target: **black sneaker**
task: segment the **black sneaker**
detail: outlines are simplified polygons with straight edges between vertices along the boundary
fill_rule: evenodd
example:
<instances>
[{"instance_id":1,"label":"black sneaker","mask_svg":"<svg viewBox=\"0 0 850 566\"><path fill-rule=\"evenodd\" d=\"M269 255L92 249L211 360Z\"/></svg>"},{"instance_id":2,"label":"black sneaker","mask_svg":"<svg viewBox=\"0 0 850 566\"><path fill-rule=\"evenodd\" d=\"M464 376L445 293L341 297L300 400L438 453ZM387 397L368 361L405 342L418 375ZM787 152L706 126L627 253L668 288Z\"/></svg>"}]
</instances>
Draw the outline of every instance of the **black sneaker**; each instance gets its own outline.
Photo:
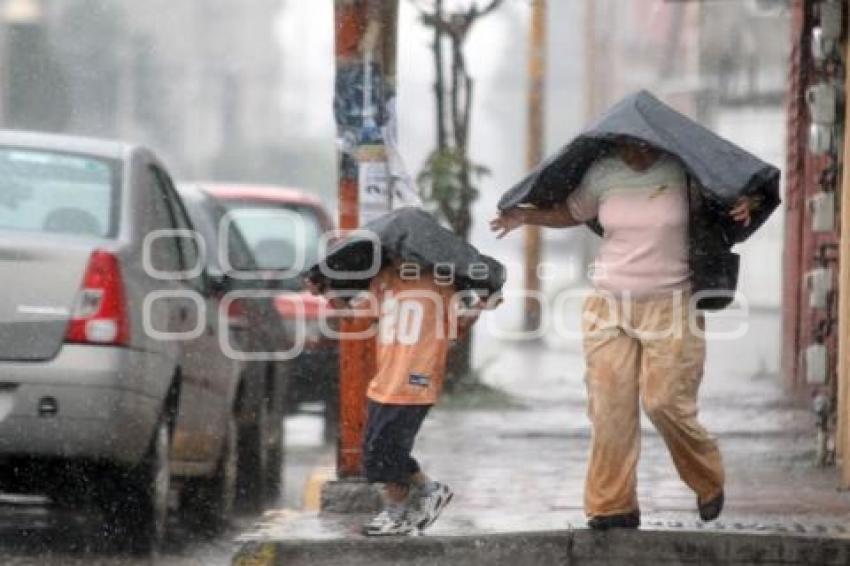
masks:
<instances>
[{"instance_id":1,"label":"black sneaker","mask_svg":"<svg viewBox=\"0 0 850 566\"><path fill-rule=\"evenodd\" d=\"M718 518L722 511L724 506L724 492L722 491L714 498L704 503L697 502L700 517L704 522L712 521Z\"/></svg>"},{"instance_id":2,"label":"black sneaker","mask_svg":"<svg viewBox=\"0 0 850 566\"><path fill-rule=\"evenodd\" d=\"M591 517L587 522L588 527L595 530L607 530L612 528L629 529L637 529L640 525L640 512L637 510L630 513Z\"/></svg>"}]
</instances>

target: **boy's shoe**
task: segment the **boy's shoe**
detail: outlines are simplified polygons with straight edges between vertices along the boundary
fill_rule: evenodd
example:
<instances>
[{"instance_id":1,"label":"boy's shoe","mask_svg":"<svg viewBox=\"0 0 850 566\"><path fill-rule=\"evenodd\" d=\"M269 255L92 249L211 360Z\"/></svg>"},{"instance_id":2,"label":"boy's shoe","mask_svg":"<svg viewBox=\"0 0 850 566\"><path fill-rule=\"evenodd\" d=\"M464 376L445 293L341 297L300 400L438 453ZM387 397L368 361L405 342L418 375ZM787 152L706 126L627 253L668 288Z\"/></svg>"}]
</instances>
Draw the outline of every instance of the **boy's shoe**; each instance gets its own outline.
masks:
<instances>
[{"instance_id":1,"label":"boy's shoe","mask_svg":"<svg viewBox=\"0 0 850 566\"><path fill-rule=\"evenodd\" d=\"M451 489L447 486L439 482L431 482L419 489L418 500L416 504L417 508L417 512L413 521L414 526L419 530L423 530L431 526L437 519L443 510L451 501L454 495Z\"/></svg>"},{"instance_id":2,"label":"boy's shoe","mask_svg":"<svg viewBox=\"0 0 850 566\"><path fill-rule=\"evenodd\" d=\"M363 526L363 534L367 536L401 536L414 534L416 530L411 522L407 517L406 509L402 507L398 509L387 508L382 511L370 521Z\"/></svg>"},{"instance_id":3,"label":"boy's shoe","mask_svg":"<svg viewBox=\"0 0 850 566\"><path fill-rule=\"evenodd\" d=\"M698 503L698 507L700 518L704 521L711 521L717 519L721 513L724 505L724 493L722 490L719 494L710 500L704 503Z\"/></svg>"},{"instance_id":4,"label":"boy's shoe","mask_svg":"<svg viewBox=\"0 0 850 566\"><path fill-rule=\"evenodd\" d=\"M587 522L588 527L595 530L607 530L611 528L635 529L640 526L640 511L634 511L629 513L610 515L603 515L591 517Z\"/></svg>"}]
</instances>

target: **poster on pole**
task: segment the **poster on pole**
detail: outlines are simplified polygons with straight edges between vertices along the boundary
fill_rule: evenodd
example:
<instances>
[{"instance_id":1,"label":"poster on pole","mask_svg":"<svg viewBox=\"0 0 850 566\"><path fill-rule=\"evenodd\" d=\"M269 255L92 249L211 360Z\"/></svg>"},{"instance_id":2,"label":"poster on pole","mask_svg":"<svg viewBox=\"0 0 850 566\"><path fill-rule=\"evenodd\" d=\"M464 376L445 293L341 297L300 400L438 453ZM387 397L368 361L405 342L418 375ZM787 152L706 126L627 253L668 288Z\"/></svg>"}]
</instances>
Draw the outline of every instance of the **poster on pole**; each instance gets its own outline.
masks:
<instances>
[{"instance_id":1,"label":"poster on pole","mask_svg":"<svg viewBox=\"0 0 850 566\"><path fill-rule=\"evenodd\" d=\"M359 217L361 225L366 223L390 211L392 206L390 186L391 180L389 164L385 159L381 159L379 155L375 155L376 159L364 159L359 162L358 173L358 191ZM383 150L378 153L383 154Z\"/></svg>"}]
</instances>

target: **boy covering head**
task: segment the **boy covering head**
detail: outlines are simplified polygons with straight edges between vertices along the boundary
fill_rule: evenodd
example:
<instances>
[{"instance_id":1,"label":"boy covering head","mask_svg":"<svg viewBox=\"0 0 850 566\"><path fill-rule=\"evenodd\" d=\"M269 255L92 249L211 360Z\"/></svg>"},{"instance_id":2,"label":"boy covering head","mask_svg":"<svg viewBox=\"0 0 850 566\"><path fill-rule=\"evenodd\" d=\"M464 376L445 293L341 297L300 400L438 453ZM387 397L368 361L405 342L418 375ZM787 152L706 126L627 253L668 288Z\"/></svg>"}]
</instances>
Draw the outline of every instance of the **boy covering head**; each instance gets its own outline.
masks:
<instances>
[{"instance_id":1,"label":"boy covering head","mask_svg":"<svg viewBox=\"0 0 850 566\"><path fill-rule=\"evenodd\" d=\"M463 338L486 305L478 292L468 290L468 278L456 276L458 251L468 252L471 247L458 239L453 245L447 245L445 230L423 212L416 211L413 223L399 222L389 227L389 231L416 231L417 224L439 238L431 239L430 252L436 247L445 254L445 262L424 261L408 247L414 239L402 237L408 248L393 245L385 229L378 232L383 260L381 269L368 283L368 290L349 300L340 299L339 294L328 293L334 306L351 316L370 319L375 322L377 370L368 387L367 421L363 441L363 464L367 482L384 484L385 508L364 527L364 534L371 536L404 535L413 534L432 525L454 495L449 487L428 477L411 454L415 439L426 416L439 397L444 383L448 352L451 342ZM318 276L315 268L307 275L314 292L327 292L333 283ZM356 246L343 247L328 255L344 262L346 254L359 254ZM487 269L501 270L501 266L489 258L480 263ZM503 281L501 271L495 278ZM487 302L495 307L497 299Z\"/></svg>"}]
</instances>

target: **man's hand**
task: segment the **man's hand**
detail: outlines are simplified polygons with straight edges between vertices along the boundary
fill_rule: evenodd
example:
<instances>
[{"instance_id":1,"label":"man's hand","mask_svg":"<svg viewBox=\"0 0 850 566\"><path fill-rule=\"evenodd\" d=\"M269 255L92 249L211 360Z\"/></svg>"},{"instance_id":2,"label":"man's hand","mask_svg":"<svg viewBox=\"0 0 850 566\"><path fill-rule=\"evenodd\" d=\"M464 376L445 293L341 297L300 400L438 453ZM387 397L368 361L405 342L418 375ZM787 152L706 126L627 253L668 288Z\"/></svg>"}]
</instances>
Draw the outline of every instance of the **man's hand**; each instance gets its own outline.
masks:
<instances>
[{"instance_id":1,"label":"man's hand","mask_svg":"<svg viewBox=\"0 0 850 566\"><path fill-rule=\"evenodd\" d=\"M514 208L501 212L499 216L489 222L491 231L496 232L496 236L500 239L515 229L523 225L522 212L519 208Z\"/></svg>"},{"instance_id":2,"label":"man's hand","mask_svg":"<svg viewBox=\"0 0 850 566\"><path fill-rule=\"evenodd\" d=\"M751 213L756 208L757 202L753 199L749 197L740 197L728 214L737 222L741 222L745 227L750 225L751 221Z\"/></svg>"}]
</instances>

